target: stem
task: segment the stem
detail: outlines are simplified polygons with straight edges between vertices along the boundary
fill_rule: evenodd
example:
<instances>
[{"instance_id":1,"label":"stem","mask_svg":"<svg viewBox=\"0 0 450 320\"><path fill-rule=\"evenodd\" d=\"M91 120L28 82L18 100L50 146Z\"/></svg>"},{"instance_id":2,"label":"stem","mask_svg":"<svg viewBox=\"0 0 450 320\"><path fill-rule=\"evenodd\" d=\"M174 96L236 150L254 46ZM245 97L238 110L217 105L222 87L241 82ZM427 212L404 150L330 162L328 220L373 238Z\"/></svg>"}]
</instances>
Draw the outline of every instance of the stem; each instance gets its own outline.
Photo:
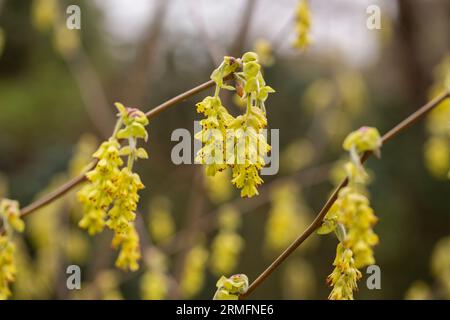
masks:
<instances>
[{"instance_id":1,"label":"stem","mask_svg":"<svg viewBox=\"0 0 450 320\"><path fill-rule=\"evenodd\" d=\"M214 86L216 84L212 79L179 95L170 99L147 112L146 115L149 119L154 117L163 111L174 105L179 103L198 93L203 91ZM233 74L230 74L224 77L224 81L229 80L233 78Z\"/></svg>"},{"instance_id":2,"label":"stem","mask_svg":"<svg viewBox=\"0 0 450 320\"><path fill-rule=\"evenodd\" d=\"M119 118L116 123L114 129L113 133L111 137L114 138L115 138L118 132L122 126L123 123L122 118Z\"/></svg>"},{"instance_id":3,"label":"stem","mask_svg":"<svg viewBox=\"0 0 450 320\"><path fill-rule=\"evenodd\" d=\"M62 196L75 187L87 179L84 172L83 173L67 182L67 183L40 199L23 208L20 215L22 218L41 208ZM86 172L92 169L95 165L97 161L93 161L87 166Z\"/></svg>"},{"instance_id":4,"label":"stem","mask_svg":"<svg viewBox=\"0 0 450 320\"><path fill-rule=\"evenodd\" d=\"M251 94L247 96L247 103L246 114L247 118L249 116L251 112L252 102Z\"/></svg>"},{"instance_id":5,"label":"stem","mask_svg":"<svg viewBox=\"0 0 450 320\"><path fill-rule=\"evenodd\" d=\"M217 84L216 86L214 96L215 98L219 97L220 89L220 88Z\"/></svg>"},{"instance_id":6,"label":"stem","mask_svg":"<svg viewBox=\"0 0 450 320\"><path fill-rule=\"evenodd\" d=\"M86 181L85 173L95 167L96 161L92 161L88 166L85 172L75 177L57 189L40 199L33 202L21 210L21 217L24 217L43 207L48 204L64 195L69 191L78 185ZM211 80L178 95L148 111L145 115L149 118L155 117L168 108L181 102L194 95L214 86L215 82ZM232 79L233 75L231 74L224 78L225 81ZM0 234L2 234L1 229Z\"/></svg>"},{"instance_id":7,"label":"stem","mask_svg":"<svg viewBox=\"0 0 450 320\"><path fill-rule=\"evenodd\" d=\"M135 158L136 148L136 139L134 138L130 138L129 141L129 145L131 149L131 152L128 157L127 167L130 171L131 172L132 170Z\"/></svg>"},{"instance_id":8,"label":"stem","mask_svg":"<svg viewBox=\"0 0 450 320\"><path fill-rule=\"evenodd\" d=\"M274 272L276 268L280 266L311 234L320 227L326 214L337 199L339 191L348 184L348 178L345 178L336 189L319 212L314 220L300 236L290 244L288 248L277 257L256 279L249 287L247 291L240 296L240 299L245 299ZM430 111L446 99L450 97L450 91L442 93L406 118L382 136L382 140L383 144L398 135L402 131L406 129L423 117ZM361 156L361 165L371 156L372 152L368 151Z\"/></svg>"}]
</instances>

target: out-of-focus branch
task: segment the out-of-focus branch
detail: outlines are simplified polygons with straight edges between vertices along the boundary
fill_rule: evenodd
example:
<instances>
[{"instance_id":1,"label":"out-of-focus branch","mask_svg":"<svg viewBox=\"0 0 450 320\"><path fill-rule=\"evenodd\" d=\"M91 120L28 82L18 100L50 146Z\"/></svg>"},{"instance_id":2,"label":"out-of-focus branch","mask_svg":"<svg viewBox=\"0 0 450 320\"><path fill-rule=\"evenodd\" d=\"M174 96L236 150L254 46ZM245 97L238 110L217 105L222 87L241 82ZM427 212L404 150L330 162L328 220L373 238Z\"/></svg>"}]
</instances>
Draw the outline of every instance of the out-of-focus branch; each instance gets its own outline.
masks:
<instances>
[{"instance_id":1,"label":"out-of-focus branch","mask_svg":"<svg viewBox=\"0 0 450 320\"><path fill-rule=\"evenodd\" d=\"M82 183L86 181L85 172L69 181L51 193L39 199L25 207L21 211L21 218L30 214L59 198L75 187ZM196 94L214 86L216 84L211 80L210 80L171 99L161 104L147 112L146 115L149 118L153 118L155 117L168 108L181 102ZM91 169L95 166L95 161L88 165L86 172ZM225 76L224 80L228 80L232 78L232 75L230 75L226 77Z\"/></svg>"},{"instance_id":2,"label":"out-of-focus branch","mask_svg":"<svg viewBox=\"0 0 450 320\"><path fill-rule=\"evenodd\" d=\"M234 42L231 49L231 54L234 56L238 56L240 52L242 52L245 46L245 42L247 39L248 32L250 28L253 15L256 6L257 0L247 0L247 1L242 14L241 23L236 35Z\"/></svg>"},{"instance_id":3,"label":"out-of-focus branch","mask_svg":"<svg viewBox=\"0 0 450 320\"><path fill-rule=\"evenodd\" d=\"M249 287L247 291L239 297L241 299L245 299L260 285L286 260L314 231L320 227L327 213L338 197L339 191L348 184L348 178L345 178L333 193L319 212L314 220L302 234L283 252L263 271ZM423 117L430 111L441 103L441 102L450 97L450 91L447 90L420 108L415 112L406 118L382 136L382 140L383 144L396 136L401 132L409 127ZM361 163L364 163L372 154L372 152L365 152L361 157Z\"/></svg>"},{"instance_id":4,"label":"out-of-focus branch","mask_svg":"<svg viewBox=\"0 0 450 320\"><path fill-rule=\"evenodd\" d=\"M202 39L205 44L212 62L217 65L221 62L222 58L225 54L225 52L210 36L204 22L203 18L199 12L200 10L198 0L189 0L185 2L187 4L190 15L194 24L199 32Z\"/></svg>"}]
</instances>

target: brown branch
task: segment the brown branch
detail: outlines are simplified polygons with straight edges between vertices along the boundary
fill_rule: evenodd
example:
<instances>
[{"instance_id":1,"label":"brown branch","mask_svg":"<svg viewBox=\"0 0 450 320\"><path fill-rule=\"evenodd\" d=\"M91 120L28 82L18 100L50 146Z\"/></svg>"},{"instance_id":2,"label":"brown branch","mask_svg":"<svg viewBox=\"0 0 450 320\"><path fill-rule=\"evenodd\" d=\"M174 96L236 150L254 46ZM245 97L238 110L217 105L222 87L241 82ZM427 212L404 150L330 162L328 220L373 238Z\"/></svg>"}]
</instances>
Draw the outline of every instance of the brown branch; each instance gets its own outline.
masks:
<instances>
[{"instance_id":1,"label":"brown branch","mask_svg":"<svg viewBox=\"0 0 450 320\"><path fill-rule=\"evenodd\" d=\"M25 217L40 208L41 208L65 194L73 188L78 185L87 179L84 173L76 177L75 177L57 189L45 196L37 200L29 205L25 207L21 210L21 217ZM93 168L96 162L91 162L93 163L89 164L86 170L87 171Z\"/></svg>"},{"instance_id":2,"label":"brown branch","mask_svg":"<svg viewBox=\"0 0 450 320\"><path fill-rule=\"evenodd\" d=\"M69 191L86 180L85 173L82 173L57 189L49 194L25 207L21 211L21 217L26 216L50 203L64 195ZM214 86L216 84L211 80L204 83L185 92L180 94L173 98L157 106L146 113L147 118L154 118L162 112L172 106L184 101L188 98L196 94ZM88 165L87 171L93 168L95 164L95 161ZM231 74L224 78L224 80L229 80L234 76Z\"/></svg>"},{"instance_id":3,"label":"brown branch","mask_svg":"<svg viewBox=\"0 0 450 320\"><path fill-rule=\"evenodd\" d=\"M238 212L242 215L253 212L259 207L264 205L270 201L270 196L280 185L296 179L301 181L301 187L313 186L328 179L331 163L317 167L313 167L300 170L295 175L278 178L262 186L259 190L260 194L258 197L250 198L241 198L240 196L229 202L226 204L237 208ZM182 229L159 246L166 254L174 254L189 247L189 243L186 241L188 229ZM211 232L215 229L218 215L220 211L220 207L203 215L196 219L193 223L198 229L205 233Z\"/></svg>"},{"instance_id":4,"label":"brown branch","mask_svg":"<svg viewBox=\"0 0 450 320\"><path fill-rule=\"evenodd\" d=\"M75 56L70 56L62 55L62 56L78 87L87 114L91 121L103 137L108 137L110 127L115 122L114 111L110 106L100 79L89 57L81 47Z\"/></svg>"},{"instance_id":5,"label":"brown branch","mask_svg":"<svg viewBox=\"0 0 450 320\"><path fill-rule=\"evenodd\" d=\"M320 227L325 216L331 207L337 199L339 191L346 186L348 182L348 178L345 178L336 189L319 212L314 220L302 234L279 256L263 271L249 287L247 291L239 297L241 299L245 299L274 272L276 268L280 266L311 234ZM450 97L450 90L441 94L420 108L415 112L402 121L381 137L383 144L398 135L402 131L406 129L423 117L430 111L438 105L444 100ZM372 152L365 152L361 157L361 163L363 163L371 156Z\"/></svg>"},{"instance_id":6,"label":"brown branch","mask_svg":"<svg viewBox=\"0 0 450 320\"><path fill-rule=\"evenodd\" d=\"M214 86L216 82L210 80L179 95L157 106L146 113L147 118L152 118L154 117L163 111L174 105L184 101L190 97L196 94ZM231 74L224 78L224 80L229 80L234 76Z\"/></svg>"}]
</instances>

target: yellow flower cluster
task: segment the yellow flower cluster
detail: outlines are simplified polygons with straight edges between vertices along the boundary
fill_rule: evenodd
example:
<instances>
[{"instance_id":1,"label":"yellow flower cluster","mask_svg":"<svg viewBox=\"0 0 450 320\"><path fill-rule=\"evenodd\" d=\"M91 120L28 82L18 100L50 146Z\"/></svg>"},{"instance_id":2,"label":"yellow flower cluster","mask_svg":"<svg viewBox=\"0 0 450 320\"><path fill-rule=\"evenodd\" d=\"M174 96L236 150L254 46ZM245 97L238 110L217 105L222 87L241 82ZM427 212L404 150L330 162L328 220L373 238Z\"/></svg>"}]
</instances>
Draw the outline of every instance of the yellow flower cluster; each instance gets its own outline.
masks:
<instances>
[{"instance_id":1,"label":"yellow flower cluster","mask_svg":"<svg viewBox=\"0 0 450 320\"><path fill-rule=\"evenodd\" d=\"M167 267L166 258L163 253L155 249L153 249L148 252L145 259L148 266L147 270L141 279L140 285L141 291L141 297L146 300L161 300L167 298L169 291L170 283L169 278L167 274Z\"/></svg>"},{"instance_id":2,"label":"yellow flower cluster","mask_svg":"<svg viewBox=\"0 0 450 320\"><path fill-rule=\"evenodd\" d=\"M371 228L378 221L373 211L370 207L368 198L350 187L346 187L341 190L333 210L337 210L337 212L332 214L336 214L338 223L342 223L348 231L343 242L346 248L351 248L354 254L355 265L358 269L375 263L372 249L378 242L378 237Z\"/></svg>"},{"instance_id":3,"label":"yellow flower cluster","mask_svg":"<svg viewBox=\"0 0 450 320\"><path fill-rule=\"evenodd\" d=\"M241 197L251 197L258 194L257 188L263 181L259 175L259 171L265 165L264 157L270 149L265 135L260 131L267 126L266 114L264 105L269 93L275 92L272 88L267 86L262 75L257 53L248 52L240 59L225 57L221 65L212 73L211 78L216 84L215 96L207 97L201 102L197 104L197 111L207 117L201 121L202 129L195 137L203 143L203 147L197 154L196 161L206 166L206 175L212 176L228 167L232 167L233 176L232 183L241 190ZM246 113L235 118L228 113L227 109L223 106L219 96L220 89L233 90L232 86L224 85L223 78L232 73L236 77L239 90L238 94L248 101ZM241 67L242 72L235 72Z\"/></svg>"},{"instance_id":4,"label":"yellow flower cluster","mask_svg":"<svg viewBox=\"0 0 450 320\"><path fill-rule=\"evenodd\" d=\"M362 277L361 273L355 266L352 249L347 248L341 243L339 243L337 247L336 257L333 263L335 267L332 273L328 276L327 281L333 288L329 296L329 299L334 300L353 300L353 293L357 288L357 281Z\"/></svg>"},{"instance_id":5,"label":"yellow flower cluster","mask_svg":"<svg viewBox=\"0 0 450 320\"><path fill-rule=\"evenodd\" d=\"M296 8L295 17L295 27L297 36L293 44L294 47L301 49L305 49L310 43L311 16L310 11L309 5L307 0L299 0Z\"/></svg>"},{"instance_id":6,"label":"yellow flower cluster","mask_svg":"<svg viewBox=\"0 0 450 320\"><path fill-rule=\"evenodd\" d=\"M211 251L210 264L211 270L214 275L229 274L232 272L238 263L239 255L244 245L244 239L236 232L241 222L240 215L238 211L233 207L229 206L224 206L219 213L219 232L213 240L211 247Z\"/></svg>"},{"instance_id":7,"label":"yellow flower cluster","mask_svg":"<svg viewBox=\"0 0 450 320\"><path fill-rule=\"evenodd\" d=\"M145 159L149 157L143 148L137 148L137 138L147 140L148 136L145 127L149 122L144 113L136 109L126 108L121 103L116 103L119 113L119 119L113 134L109 140L103 143L92 156L98 160L94 169L86 174L89 183L78 192L78 199L84 206L84 214L79 224L81 228L87 229L91 235L102 231L105 225L115 232L113 246L122 248L116 263L119 268L134 270L138 268L137 262L140 258L139 247L139 239L133 223L139 199L138 191L145 188L138 175L132 171L134 162L137 158ZM119 139L128 139L128 145L121 148ZM122 167L124 163L120 157L127 156L127 166Z\"/></svg>"},{"instance_id":8,"label":"yellow flower cluster","mask_svg":"<svg viewBox=\"0 0 450 320\"><path fill-rule=\"evenodd\" d=\"M272 66L275 60L273 54L273 49L271 43L267 40L262 38L257 40L254 45L254 50L256 54L257 54L259 58L259 62L264 66Z\"/></svg>"},{"instance_id":9,"label":"yellow flower cluster","mask_svg":"<svg viewBox=\"0 0 450 320\"><path fill-rule=\"evenodd\" d=\"M314 266L304 258L300 257L295 257L287 262L282 275L282 284L283 298L291 300L294 299L300 300L311 299L315 296L316 290L316 280L317 278Z\"/></svg>"},{"instance_id":10,"label":"yellow flower cluster","mask_svg":"<svg viewBox=\"0 0 450 320\"><path fill-rule=\"evenodd\" d=\"M10 233L12 231L11 228L18 232L23 232L25 228L25 225L23 221L20 216L19 204L17 201L8 199L1 199L0 204L0 217L2 220L6 233Z\"/></svg>"},{"instance_id":11,"label":"yellow flower cluster","mask_svg":"<svg viewBox=\"0 0 450 320\"><path fill-rule=\"evenodd\" d=\"M27 217L27 224L26 243L20 239L16 239L16 249L17 275L14 286L14 299L51 299L55 294L55 289L54 285L57 281L60 269L60 264L61 259L70 259L68 255L65 256L64 247L69 247L74 250L75 244L70 242L68 229L66 225L61 223L61 218L66 212L68 202L62 199L57 199L39 210L39 214L35 215L31 215ZM59 173L53 177L48 185L35 195L34 199L39 199L43 196L54 190L68 179L64 173ZM66 260L77 264L76 260Z\"/></svg>"},{"instance_id":12,"label":"yellow flower cluster","mask_svg":"<svg viewBox=\"0 0 450 320\"><path fill-rule=\"evenodd\" d=\"M438 281L443 290L442 291L444 295L443 298L446 299L450 299L450 236L447 236L438 242L433 250L431 262L431 268L434 275Z\"/></svg>"},{"instance_id":13,"label":"yellow flower cluster","mask_svg":"<svg viewBox=\"0 0 450 320\"><path fill-rule=\"evenodd\" d=\"M234 159L232 183L241 190L241 197L251 197L258 194L257 186L264 182L259 175L259 171L264 167L265 163L264 157L270 150L270 146L267 142L267 137L262 133L262 129L266 128L267 122L265 104L269 94L275 91L269 86L267 86L261 72L261 67L259 63L257 54L252 52L248 52L242 56L243 71L236 74L244 89L244 96L247 100L247 109L245 114L239 116L231 122L230 127L235 133L234 146L235 144L233 159Z\"/></svg>"},{"instance_id":14,"label":"yellow flower cluster","mask_svg":"<svg viewBox=\"0 0 450 320\"><path fill-rule=\"evenodd\" d=\"M208 258L208 252L203 246L199 244L189 250L185 259L185 263L180 282L180 286L179 286L182 297L185 299L191 298L200 292L204 285L205 279L205 269Z\"/></svg>"},{"instance_id":15,"label":"yellow flower cluster","mask_svg":"<svg viewBox=\"0 0 450 320\"><path fill-rule=\"evenodd\" d=\"M246 292L248 288L249 284L248 277L244 274L237 274L228 278L223 276L217 281L216 286L218 288L214 296L213 300L238 300L240 295Z\"/></svg>"},{"instance_id":16,"label":"yellow flower cluster","mask_svg":"<svg viewBox=\"0 0 450 320\"><path fill-rule=\"evenodd\" d=\"M120 290L120 274L117 270L107 269L100 272L91 282L82 284L83 290L73 290L71 294L71 299L92 300L121 300L124 298Z\"/></svg>"},{"instance_id":17,"label":"yellow flower cluster","mask_svg":"<svg viewBox=\"0 0 450 320\"><path fill-rule=\"evenodd\" d=\"M301 195L296 185L291 182L289 182L277 188L272 195L271 208L267 222L266 227L265 245L270 250L276 252L285 248L297 237L298 231L306 228L309 221L308 215L310 211L298 200L301 199Z\"/></svg>"},{"instance_id":18,"label":"yellow flower cluster","mask_svg":"<svg viewBox=\"0 0 450 320\"><path fill-rule=\"evenodd\" d=\"M19 202L7 199L2 199L0 202L0 220L4 229L4 234L0 234L0 300L6 300L11 294L9 286L15 279L17 270L16 271L15 254L16 248L14 243L11 241L13 230L19 232L23 232L25 226L20 217Z\"/></svg>"},{"instance_id":19,"label":"yellow flower cluster","mask_svg":"<svg viewBox=\"0 0 450 320\"><path fill-rule=\"evenodd\" d=\"M102 231L105 224L106 213L114 199L117 189L117 185L118 177L120 172L119 167L124 163L119 156L119 151L120 145L116 138L112 137L107 141L102 143L97 151L92 156L98 160L95 168L87 173L86 175L90 183L84 186L78 193L78 198L84 207L84 213L83 217L79 223L80 227L88 230L89 234L93 235Z\"/></svg>"},{"instance_id":20,"label":"yellow flower cluster","mask_svg":"<svg viewBox=\"0 0 450 320\"><path fill-rule=\"evenodd\" d=\"M353 121L361 114L363 107L369 104L368 91L363 77L360 72L352 71L339 71L334 73L333 78L320 78L311 82L304 91L301 101L302 106L313 118L320 118L320 125L330 143L334 145L341 145L343 139L351 129ZM339 122L339 126L333 125Z\"/></svg>"},{"instance_id":21,"label":"yellow flower cluster","mask_svg":"<svg viewBox=\"0 0 450 320\"><path fill-rule=\"evenodd\" d=\"M62 13L63 9L60 5L57 0L33 0L31 15L33 26L40 32L52 32L52 40L54 48L65 58L72 58L77 53L80 46L80 36L78 30L71 30L67 28L64 22L65 18Z\"/></svg>"},{"instance_id":22,"label":"yellow flower cluster","mask_svg":"<svg viewBox=\"0 0 450 320\"><path fill-rule=\"evenodd\" d=\"M207 176L205 173L204 180L205 187L208 196L211 201L216 204L222 203L228 200L232 197L233 193L233 189L229 182L231 175L231 170L228 168L221 172L217 172L214 176Z\"/></svg>"},{"instance_id":23,"label":"yellow flower cluster","mask_svg":"<svg viewBox=\"0 0 450 320\"><path fill-rule=\"evenodd\" d=\"M450 178L450 100L448 99L442 102L434 109L430 113L427 119L427 130L430 136L424 147L424 154L426 167L432 175L438 178ZM435 79L433 87L430 90L430 97L431 99L445 90L450 90L450 54L449 53L437 67L435 71Z\"/></svg>"},{"instance_id":24,"label":"yellow flower cluster","mask_svg":"<svg viewBox=\"0 0 450 320\"><path fill-rule=\"evenodd\" d=\"M7 236L0 235L0 300L4 300L8 298L11 294L9 284L15 280L16 272L16 268L14 256L15 250L15 245L11 242Z\"/></svg>"},{"instance_id":25,"label":"yellow flower cluster","mask_svg":"<svg viewBox=\"0 0 450 320\"><path fill-rule=\"evenodd\" d=\"M116 266L121 269L135 271L139 268L138 262L141 257L139 243L139 237L133 223L128 223L127 228L120 232L116 232L112 241L113 248L121 247L118 257L116 261Z\"/></svg>"},{"instance_id":26,"label":"yellow flower cluster","mask_svg":"<svg viewBox=\"0 0 450 320\"><path fill-rule=\"evenodd\" d=\"M364 151L378 151L381 146L381 139L378 131L374 128L363 127L347 136L343 144L344 149L350 151L350 161L344 165L349 182L347 186L341 189L335 202L327 214L322 225L318 230L318 234L326 234L334 231L340 242L338 246L336 258L334 264L335 268L328 280L333 289L329 297L331 299L353 299L353 292L357 287L356 282L360 277L359 268L375 263L373 248L378 242L378 237L372 229L377 220L366 195L365 186L368 176L360 162L360 157Z\"/></svg>"},{"instance_id":27,"label":"yellow flower cluster","mask_svg":"<svg viewBox=\"0 0 450 320\"><path fill-rule=\"evenodd\" d=\"M424 282L419 280L413 282L405 294L405 300L427 300L432 298L432 293L430 287Z\"/></svg>"},{"instance_id":28,"label":"yellow flower cluster","mask_svg":"<svg viewBox=\"0 0 450 320\"><path fill-rule=\"evenodd\" d=\"M213 97L208 96L201 102L197 104L197 112L202 113L207 117L199 122L202 126L202 130L195 135L195 138L201 141L204 145L199 151L195 160L200 163L206 166L206 176L214 176L217 172L221 172L227 168L225 152L226 150L226 132L230 122L233 118L222 104L217 90L216 89L217 95Z\"/></svg>"},{"instance_id":29,"label":"yellow flower cluster","mask_svg":"<svg viewBox=\"0 0 450 320\"><path fill-rule=\"evenodd\" d=\"M128 168L123 168L118 175L117 184L117 191L116 191L114 204L108 213L108 218L106 225L117 234L126 233L130 226L131 222L135 220L137 205L139 198L138 191L144 188L139 176Z\"/></svg>"},{"instance_id":30,"label":"yellow flower cluster","mask_svg":"<svg viewBox=\"0 0 450 320\"><path fill-rule=\"evenodd\" d=\"M149 221L148 226L152 239L155 243L159 243L164 241L170 238L174 234L175 228L175 223L174 223L170 208L170 203L168 199L162 196L158 196L151 200L150 207L148 214Z\"/></svg>"}]
</instances>

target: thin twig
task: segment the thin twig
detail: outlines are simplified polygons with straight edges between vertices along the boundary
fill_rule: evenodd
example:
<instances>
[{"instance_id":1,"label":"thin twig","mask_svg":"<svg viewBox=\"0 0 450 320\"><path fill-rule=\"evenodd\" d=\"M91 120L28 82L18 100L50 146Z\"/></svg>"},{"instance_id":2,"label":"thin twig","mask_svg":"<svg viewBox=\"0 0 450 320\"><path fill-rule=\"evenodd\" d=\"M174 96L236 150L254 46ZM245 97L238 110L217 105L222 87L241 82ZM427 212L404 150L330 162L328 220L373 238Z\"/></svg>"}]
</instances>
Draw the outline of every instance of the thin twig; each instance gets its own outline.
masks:
<instances>
[{"instance_id":1,"label":"thin twig","mask_svg":"<svg viewBox=\"0 0 450 320\"><path fill-rule=\"evenodd\" d=\"M59 198L78 185L86 181L86 177L84 172L66 183L54 191L40 199L39 199L25 207L21 211L21 217L26 216L50 203L55 200ZM146 113L147 118L154 118L162 112L172 106L184 101L188 98L211 87L216 84L211 80L210 80L179 95L157 106ZM88 165L88 169L85 171L88 171L93 168L96 162L94 161ZM228 80L232 78L232 74L231 74L224 78L224 80Z\"/></svg>"},{"instance_id":2,"label":"thin twig","mask_svg":"<svg viewBox=\"0 0 450 320\"><path fill-rule=\"evenodd\" d=\"M107 137L111 126L115 122L114 111L109 105L106 94L98 75L89 57L82 47L74 57L62 56L77 85L87 113L91 121L102 135L102 137Z\"/></svg>"},{"instance_id":3,"label":"thin twig","mask_svg":"<svg viewBox=\"0 0 450 320\"><path fill-rule=\"evenodd\" d=\"M239 297L241 299L245 299L274 272L276 268L280 266L311 234L320 227L324 218L331 207L337 199L340 190L346 186L348 182L348 178L345 178L336 189L319 212L314 220L302 234L279 256L263 271L249 287L247 291ZM430 111L438 105L444 100L450 97L450 92L448 91L441 94L420 108L415 112L402 121L381 137L383 144L398 135L402 131L406 129L423 117ZM365 152L361 157L361 163L363 163L371 156L372 152Z\"/></svg>"},{"instance_id":4,"label":"thin twig","mask_svg":"<svg viewBox=\"0 0 450 320\"><path fill-rule=\"evenodd\" d=\"M285 176L274 180L262 186L259 190L260 196L248 199L239 197L226 204L236 208L241 215L248 213L255 212L256 209L270 201L270 196L274 190L283 184L296 179L301 181L301 187L307 187L312 186L325 181L328 177L331 164L328 164L317 167L313 167L301 170L291 176ZM187 229L180 230L164 243L158 246L167 254L174 254L182 250L185 250L188 245L186 238ZM201 216L193 222L201 232L207 233L212 231L216 228L217 216L220 211L220 207Z\"/></svg>"},{"instance_id":5,"label":"thin twig","mask_svg":"<svg viewBox=\"0 0 450 320\"><path fill-rule=\"evenodd\" d=\"M70 190L87 179L84 173L72 179L54 191L25 207L21 211L21 217L25 217L38 209L48 204L67 193ZM92 162L92 163L88 165L86 171L88 171L94 167L95 163L96 162Z\"/></svg>"}]
</instances>

